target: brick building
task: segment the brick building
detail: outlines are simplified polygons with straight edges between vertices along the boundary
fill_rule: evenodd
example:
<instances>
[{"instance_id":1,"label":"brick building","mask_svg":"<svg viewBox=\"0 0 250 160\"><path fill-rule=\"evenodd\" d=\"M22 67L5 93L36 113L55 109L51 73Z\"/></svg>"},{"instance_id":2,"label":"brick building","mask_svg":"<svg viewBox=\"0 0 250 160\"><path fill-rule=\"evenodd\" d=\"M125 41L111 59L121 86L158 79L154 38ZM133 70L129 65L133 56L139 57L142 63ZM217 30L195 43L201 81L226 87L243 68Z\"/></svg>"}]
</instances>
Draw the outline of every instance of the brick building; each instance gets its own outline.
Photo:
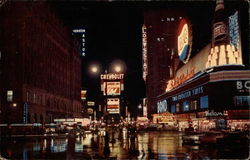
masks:
<instances>
[{"instance_id":1,"label":"brick building","mask_svg":"<svg viewBox=\"0 0 250 160\"><path fill-rule=\"evenodd\" d=\"M72 37L70 32L55 15L46 3L42 2L13 2L9 1L0 8L0 87L0 119L1 123L45 123L52 122L54 118L81 117L81 103L80 99L81 79L81 62L78 43Z\"/></svg>"}]
</instances>

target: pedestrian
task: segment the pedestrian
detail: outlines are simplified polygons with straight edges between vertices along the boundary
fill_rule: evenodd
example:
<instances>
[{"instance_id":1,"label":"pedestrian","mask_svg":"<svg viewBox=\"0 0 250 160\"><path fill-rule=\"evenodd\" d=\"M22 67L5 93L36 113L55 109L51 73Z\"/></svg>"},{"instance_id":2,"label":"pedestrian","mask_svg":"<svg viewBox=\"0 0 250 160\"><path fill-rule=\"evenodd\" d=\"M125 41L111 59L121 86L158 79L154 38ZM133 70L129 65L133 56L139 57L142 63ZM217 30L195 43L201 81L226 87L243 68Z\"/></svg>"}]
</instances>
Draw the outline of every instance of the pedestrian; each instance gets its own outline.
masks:
<instances>
[{"instance_id":1,"label":"pedestrian","mask_svg":"<svg viewBox=\"0 0 250 160\"><path fill-rule=\"evenodd\" d=\"M105 157L105 158L109 157L110 152L109 145L109 137L108 133L106 133L104 138L105 140L105 144L104 148L103 153Z\"/></svg>"},{"instance_id":2,"label":"pedestrian","mask_svg":"<svg viewBox=\"0 0 250 160\"><path fill-rule=\"evenodd\" d=\"M154 159L154 151L153 153L150 147L148 150L148 156L150 160L153 159Z\"/></svg>"}]
</instances>

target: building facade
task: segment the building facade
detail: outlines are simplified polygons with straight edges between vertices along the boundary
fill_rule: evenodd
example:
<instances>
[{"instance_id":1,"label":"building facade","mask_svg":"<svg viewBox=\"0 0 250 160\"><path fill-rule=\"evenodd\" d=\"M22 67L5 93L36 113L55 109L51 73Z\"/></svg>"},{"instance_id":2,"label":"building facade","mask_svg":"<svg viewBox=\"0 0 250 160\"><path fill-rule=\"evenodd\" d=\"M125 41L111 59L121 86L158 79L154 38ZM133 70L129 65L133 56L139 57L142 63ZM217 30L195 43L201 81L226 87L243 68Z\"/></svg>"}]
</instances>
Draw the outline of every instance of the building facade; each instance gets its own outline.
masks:
<instances>
[{"instance_id":1,"label":"building facade","mask_svg":"<svg viewBox=\"0 0 250 160\"><path fill-rule=\"evenodd\" d=\"M243 14L243 9L240 13L238 8L234 8L227 12L225 10L224 1L217 0L212 25L212 34L211 42L197 52L192 56L190 56L190 49L192 49L192 31L190 31L192 24L184 18L179 22L178 27L176 43L177 43L176 49L179 60L182 65L176 68L176 63L171 61L165 63L170 65L174 74L166 78L166 85L165 92L156 96L157 110L153 116L159 122L158 116L166 115L171 116L171 122L181 130L192 127L196 130L208 130L212 128L223 129L230 128L243 130L249 128L250 86L250 76L248 51L248 47L249 42L243 42L241 31L240 19ZM152 62L148 59L148 69L159 64ZM147 46L154 45L154 43L147 42ZM149 82L160 85L160 81L156 82ZM154 75L151 75L153 80ZM149 95L147 98L150 99ZM169 120L170 118L165 118Z\"/></svg>"},{"instance_id":2,"label":"building facade","mask_svg":"<svg viewBox=\"0 0 250 160\"><path fill-rule=\"evenodd\" d=\"M9 1L0 10L1 17L0 28L0 50L1 54L0 63L0 97L1 123L44 123L53 122L54 118L81 117L81 102L80 98L81 84L81 73L80 69L81 63L78 43L71 37L71 33L62 23L44 2L15 2Z\"/></svg>"},{"instance_id":3,"label":"building facade","mask_svg":"<svg viewBox=\"0 0 250 160\"><path fill-rule=\"evenodd\" d=\"M181 18L182 13L171 10L148 10L144 12L144 24L142 28L142 42L143 56L142 54L143 60L143 78L146 84L146 92L148 111L149 116L157 111L157 96L164 93L166 85L166 80L173 76L170 69L171 59L175 57L175 52L176 44L174 43L176 39L176 28Z\"/></svg>"}]
</instances>

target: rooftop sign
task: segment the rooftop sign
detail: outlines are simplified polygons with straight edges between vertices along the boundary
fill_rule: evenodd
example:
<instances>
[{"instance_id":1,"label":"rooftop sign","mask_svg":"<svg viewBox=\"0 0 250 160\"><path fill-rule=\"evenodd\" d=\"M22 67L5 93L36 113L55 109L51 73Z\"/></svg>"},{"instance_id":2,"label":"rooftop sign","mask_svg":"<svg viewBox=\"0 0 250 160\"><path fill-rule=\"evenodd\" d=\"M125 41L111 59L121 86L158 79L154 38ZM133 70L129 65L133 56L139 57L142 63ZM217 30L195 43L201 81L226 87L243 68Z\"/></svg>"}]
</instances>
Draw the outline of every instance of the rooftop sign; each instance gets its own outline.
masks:
<instances>
[{"instance_id":1,"label":"rooftop sign","mask_svg":"<svg viewBox=\"0 0 250 160\"><path fill-rule=\"evenodd\" d=\"M123 79L124 78L124 74L110 73L112 74L101 74L101 79L106 80L116 80Z\"/></svg>"}]
</instances>

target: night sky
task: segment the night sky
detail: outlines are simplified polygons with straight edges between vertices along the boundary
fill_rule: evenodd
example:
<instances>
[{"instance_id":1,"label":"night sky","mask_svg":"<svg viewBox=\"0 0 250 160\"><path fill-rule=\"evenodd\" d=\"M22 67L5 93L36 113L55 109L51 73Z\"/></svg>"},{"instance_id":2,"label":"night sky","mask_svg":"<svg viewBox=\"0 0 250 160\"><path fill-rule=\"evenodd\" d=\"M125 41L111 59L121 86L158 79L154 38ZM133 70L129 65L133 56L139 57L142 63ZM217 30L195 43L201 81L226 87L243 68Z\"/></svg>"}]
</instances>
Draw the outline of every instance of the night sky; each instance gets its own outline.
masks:
<instances>
[{"instance_id":1,"label":"night sky","mask_svg":"<svg viewBox=\"0 0 250 160\"><path fill-rule=\"evenodd\" d=\"M82 86L88 90L88 100L94 100L101 95L96 93L100 88L100 78L89 75L88 67L91 63L96 62L102 66L102 72L109 67L111 62L118 59L123 61L126 65L125 80L125 94L129 104L130 109L137 106L139 103L141 98L145 97L145 86L142 77L142 64L141 57L142 53L141 42L141 29L143 22L143 11L148 10L167 9L186 10L191 21L193 32L193 53L197 53L203 47L210 42L211 36L211 24L215 6L215 1L183 1L179 2L175 1L148 2L144 1L105 2L101 1L49 1L51 7L62 20L65 25L71 29L82 28L86 28L86 56L82 58ZM233 1L231 0L230 3L225 3L225 9L236 8L241 8L241 15L245 14L241 23L242 31L246 36L242 38L247 41L248 44L248 13L247 15L248 6L246 2ZM245 47L245 52L248 52L249 46Z\"/></svg>"}]
</instances>

